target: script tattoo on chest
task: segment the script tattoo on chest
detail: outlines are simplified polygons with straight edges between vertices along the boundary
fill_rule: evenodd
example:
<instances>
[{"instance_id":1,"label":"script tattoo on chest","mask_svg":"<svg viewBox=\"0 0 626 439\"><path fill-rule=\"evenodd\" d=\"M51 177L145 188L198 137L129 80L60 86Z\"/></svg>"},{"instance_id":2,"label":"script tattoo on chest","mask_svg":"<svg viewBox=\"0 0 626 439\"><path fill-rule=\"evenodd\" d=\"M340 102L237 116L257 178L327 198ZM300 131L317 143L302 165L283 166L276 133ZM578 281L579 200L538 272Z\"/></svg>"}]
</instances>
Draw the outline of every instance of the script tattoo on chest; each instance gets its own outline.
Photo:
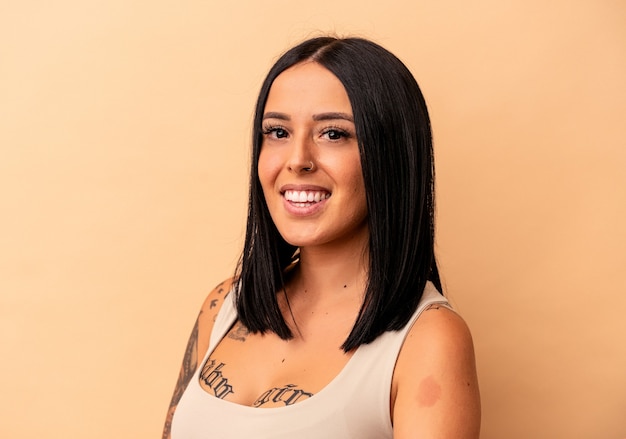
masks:
<instances>
[{"instance_id":1,"label":"script tattoo on chest","mask_svg":"<svg viewBox=\"0 0 626 439\"><path fill-rule=\"evenodd\" d=\"M286 406L292 405L301 400L310 398L314 394L296 388L295 384L289 384L283 387L276 387L265 392L253 403L253 407L260 407L269 402L276 403L282 403Z\"/></svg>"},{"instance_id":2,"label":"script tattoo on chest","mask_svg":"<svg viewBox=\"0 0 626 439\"><path fill-rule=\"evenodd\" d=\"M228 383L228 379L224 377L222 370L221 370L225 364L220 362L217 365L215 360L211 359L207 359L200 373L200 377L204 382L213 392L217 398L223 399L228 395L234 392L233 387Z\"/></svg>"}]
</instances>

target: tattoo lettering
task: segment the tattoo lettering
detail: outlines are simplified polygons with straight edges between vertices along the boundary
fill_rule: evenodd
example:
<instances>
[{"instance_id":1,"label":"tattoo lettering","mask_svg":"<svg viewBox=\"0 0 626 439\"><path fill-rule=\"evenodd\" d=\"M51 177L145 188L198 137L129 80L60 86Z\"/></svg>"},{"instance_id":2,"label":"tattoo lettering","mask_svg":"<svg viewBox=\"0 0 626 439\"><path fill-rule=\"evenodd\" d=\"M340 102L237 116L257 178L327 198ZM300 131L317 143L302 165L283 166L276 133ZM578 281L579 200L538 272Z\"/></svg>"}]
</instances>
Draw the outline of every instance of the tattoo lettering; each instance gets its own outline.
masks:
<instances>
[{"instance_id":1,"label":"tattoo lettering","mask_svg":"<svg viewBox=\"0 0 626 439\"><path fill-rule=\"evenodd\" d=\"M198 317L191 334L186 349L178 379L169 407L165 423L162 436L163 439L169 439L171 431L171 423L176 407L180 400L188 384L196 371L197 365L198 325Z\"/></svg>"},{"instance_id":2,"label":"tattoo lettering","mask_svg":"<svg viewBox=\"0 0 626 439\"><path fill-rule=\"evenodd\" d=\"M224 399L229 393L234 393L233 388L228 382L228 380L223 376L222 367L226 365L223 363L219 363L216 367L216 361L208 358L200 373L200 377L213 392L217 398Z\"/></svg>"},{"instance_id":3,"label":"tattoo lettering","mask_svg":"<svg viewBox=\"0 0 626 439\"><path fill-rule=\"evenodd\" d=\"M297 388L295 384L289 384L284 387L271 389L263 393L253 404L254 407L260 407L269 402L278 403L282 402L286 406L294 404L302 399L308 399L314 395Z\"/></svg>"},{"instance_id":4,"label":"tattoo lettering","mask_svg":"<svg viewBox=\"0 0 626 439\"><path fill-rule=\"evenodd\" d=\"M246 341L246 337L248 336L250 332L249 331L242 323L238 322L228 334L228 338L239 341L244 342Z\"/></svg>"},{"instance_id":5,"label":"tattoo lettering","mask_svg":"<svg viewBox=\"0 0 626 439\"><path fill-rule=\"evenodd\" d=\"M210 301L210 305L209 308L211 309L217 306L218 300L219 299L214 299Z\"/></svg>"}]
</instances>

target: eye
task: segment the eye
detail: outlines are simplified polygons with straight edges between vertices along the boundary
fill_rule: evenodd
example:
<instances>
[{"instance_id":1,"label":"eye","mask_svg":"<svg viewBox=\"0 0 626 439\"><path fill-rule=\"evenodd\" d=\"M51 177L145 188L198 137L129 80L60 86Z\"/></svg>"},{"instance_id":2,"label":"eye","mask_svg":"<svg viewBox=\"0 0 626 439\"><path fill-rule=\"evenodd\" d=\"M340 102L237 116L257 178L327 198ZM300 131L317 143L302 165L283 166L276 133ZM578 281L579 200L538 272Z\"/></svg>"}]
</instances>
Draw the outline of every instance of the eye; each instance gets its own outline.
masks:
<instances>
[{"instance_id":1,"label":"eye","mask_svg":"<svg viewBox=\"0 0 626 439\"><path fill-rule=\"evenodd\" d=\"M285 138L288 136L288 132L283 127L277 126L268 126L263 129L263 133L265 136L269 136L275 138Z\"/></svg>"},{"instance_id":2,"label":"eye","mask_svg":"<svg viewBox=\"0 0 626 439\"><path fill-rule=\"evenodd\" d=\"M322 135L326 137L328 139L333 141L337 141L342 139L343 138L349 138L350 134L346 131L342 129L334 128L328 128L322 132Z\"/></svg>"}]
</instances>

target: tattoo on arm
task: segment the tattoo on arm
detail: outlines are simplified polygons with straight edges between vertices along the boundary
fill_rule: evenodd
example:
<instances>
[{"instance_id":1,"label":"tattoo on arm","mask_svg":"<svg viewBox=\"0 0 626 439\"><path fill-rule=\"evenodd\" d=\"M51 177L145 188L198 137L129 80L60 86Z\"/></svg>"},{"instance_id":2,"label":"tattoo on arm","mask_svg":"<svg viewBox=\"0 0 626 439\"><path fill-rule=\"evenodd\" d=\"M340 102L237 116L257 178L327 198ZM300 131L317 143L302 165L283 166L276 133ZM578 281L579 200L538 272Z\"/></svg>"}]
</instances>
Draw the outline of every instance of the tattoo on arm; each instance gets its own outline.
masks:
<instances>
[{"instance_id":1,"label":"tattoo on arm","mask_svg":"<svg viewBox=\"0 0 626 439\"><path fill-rule=\"evenodd\" d=\"M188 384L193 376L198 364L197 352L198 340L198 326L199 316L195 324L188 342L178 379L170 404L165 423L162 436L163 439L169 439L171 432L171 423L176 407L180 400Z\"/></svg>"},{"instance_id":2,"label":"tattoo on arm","mask_svg":"<svg viewBox=\"0 0 626 439\"><path fill-rule=\"evenodd\" d=\"M267 403L282 403L286 406L294 404L301 400L307 399L313 396L313 394L297 388L296 384L289 384L283 387L278 387L270 389L263 393L253 404L254 407L260 407Z\"/></svg>"}]
</instances>

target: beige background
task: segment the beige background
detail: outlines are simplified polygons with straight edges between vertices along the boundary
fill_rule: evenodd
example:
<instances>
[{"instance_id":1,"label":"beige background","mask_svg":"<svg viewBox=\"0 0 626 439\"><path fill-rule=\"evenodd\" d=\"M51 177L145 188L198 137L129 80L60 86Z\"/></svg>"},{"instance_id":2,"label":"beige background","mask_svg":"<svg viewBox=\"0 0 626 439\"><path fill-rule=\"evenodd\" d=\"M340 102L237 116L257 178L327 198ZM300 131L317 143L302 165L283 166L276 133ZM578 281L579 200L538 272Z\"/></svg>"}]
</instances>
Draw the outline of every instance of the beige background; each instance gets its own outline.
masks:
<instances>
[{"instance_id":1,"label":"beige background","mask_svg":"<svg viewBox=\"0 0 626 439\"><path fill-rule=\"evenodd\" d=\"M1 438L158 438L188 334L205 293L233 271L242 239L245 207L248 142L254 98L264 75L278 53L309 35L332 31L369 37L389 48L406 62L421 84L430 107L435 135L438 178L438 250L449 295L471 326L475 338L483 400L483 438L626 438L626 177L626 135L626 5L622 0L402 1L320 0L316 2L264 1L61 0L54 2L0 2L0 434Z\"/></svg>"}]
</instances>

